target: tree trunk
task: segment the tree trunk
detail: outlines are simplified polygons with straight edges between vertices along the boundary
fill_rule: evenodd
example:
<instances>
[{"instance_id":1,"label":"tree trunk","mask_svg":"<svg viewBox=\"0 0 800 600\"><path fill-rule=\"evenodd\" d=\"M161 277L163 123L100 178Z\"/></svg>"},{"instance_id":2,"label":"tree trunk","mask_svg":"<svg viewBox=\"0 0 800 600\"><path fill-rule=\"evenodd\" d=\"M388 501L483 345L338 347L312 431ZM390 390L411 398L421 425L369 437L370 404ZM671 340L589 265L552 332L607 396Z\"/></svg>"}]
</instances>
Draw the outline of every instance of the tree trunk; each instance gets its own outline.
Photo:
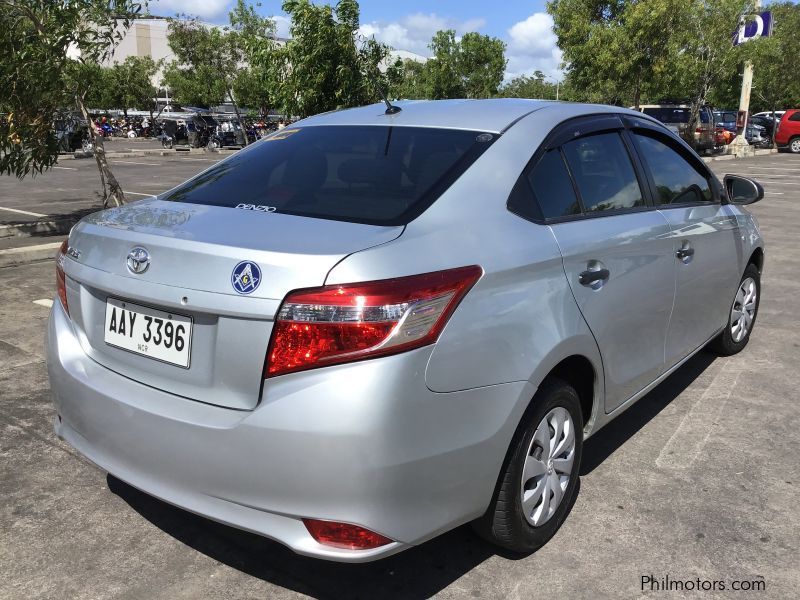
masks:
<instances>
[{"instance_id":1,"label":"tree trunk","mask_svg":"<svg viewBox=\"0 0 800 600\"><path fill-rule=\"evenodd\" d=\"M107 208L110 200L112 199L117 207L127 202L122 190L111 170L106 159L102 137L96 131L82 97L80 94L76 94L76 102L83 118L87 121L93 144L93 154L97 164L100 175L103 192L103 207Z\"/></svg>"},{"instance_id":2,"label":"tree trunk","mask_svg":"<svg viewBox=\"0 0 800 600\"><path fill-rule=\"evenodd\" d=\"M248 141L247 131L245 125L242 121L239 109L237 102L233 98L232 90L229 86L227 90L228 92L229 98L233 105L236 116L243 133L244 146L247 146L249 142Z\"/></svg>"}]
</instances>

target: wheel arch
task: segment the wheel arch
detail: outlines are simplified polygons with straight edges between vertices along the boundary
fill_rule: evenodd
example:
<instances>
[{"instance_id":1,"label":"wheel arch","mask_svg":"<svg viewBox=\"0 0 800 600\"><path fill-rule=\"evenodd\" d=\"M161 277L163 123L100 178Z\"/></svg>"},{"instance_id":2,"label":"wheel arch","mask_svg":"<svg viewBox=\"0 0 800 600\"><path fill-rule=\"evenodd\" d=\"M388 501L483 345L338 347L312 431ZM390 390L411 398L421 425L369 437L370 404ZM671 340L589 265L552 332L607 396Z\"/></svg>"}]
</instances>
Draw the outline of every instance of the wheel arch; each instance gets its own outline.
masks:
<instances>
[{"instance_id":1,"label":"wheel arch","mask_svg":"<svg viewBox=\"0 0 800 600\"><path fill-rule=\"evenodd\" d=\"M755 265L760 274L763 270L764 258L764 253L763 248L757 247L752 253L749 259L747 265L751 264Z\"/></svg>"}]
</instances>

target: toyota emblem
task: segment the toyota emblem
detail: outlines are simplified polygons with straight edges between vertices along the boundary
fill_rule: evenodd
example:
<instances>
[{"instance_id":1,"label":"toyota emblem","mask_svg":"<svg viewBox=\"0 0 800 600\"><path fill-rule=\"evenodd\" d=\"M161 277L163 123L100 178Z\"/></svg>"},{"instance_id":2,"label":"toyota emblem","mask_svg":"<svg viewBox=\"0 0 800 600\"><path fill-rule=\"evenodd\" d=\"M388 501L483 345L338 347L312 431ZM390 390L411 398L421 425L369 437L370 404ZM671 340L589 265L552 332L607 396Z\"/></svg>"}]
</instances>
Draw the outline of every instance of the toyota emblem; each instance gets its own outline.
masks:
<instances>
[{"instance_id":1,"label":"toyota emblem","mask_svg":"<svg viewBox=\"0 0 800 600\"><path fill-rule=\"evenodd\" d=\"M145 248L138 246L131 249L127 256L126 264L129 271L134 274L143 274L149 268L150 262L150 254Z\"/></svg>"}]
</instances>

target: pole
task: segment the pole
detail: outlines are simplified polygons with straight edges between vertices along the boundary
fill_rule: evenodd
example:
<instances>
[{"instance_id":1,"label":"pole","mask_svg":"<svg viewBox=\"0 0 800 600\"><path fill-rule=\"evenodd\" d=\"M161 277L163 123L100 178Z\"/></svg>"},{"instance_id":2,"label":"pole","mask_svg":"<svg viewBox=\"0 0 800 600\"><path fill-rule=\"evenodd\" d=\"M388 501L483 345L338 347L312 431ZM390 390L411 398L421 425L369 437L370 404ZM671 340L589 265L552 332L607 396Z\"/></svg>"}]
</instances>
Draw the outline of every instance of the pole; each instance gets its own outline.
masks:
<instances>
[{"instance_id":1,"label":"pole","mask_svg":"<svg viewBox=\"0 0 800 600\"><path fill-rule=\"evenodd\" d=\"M752 151L746 139L746 131L749 118L749 108L753 76L753 66L752 62L748 60L745 64L744 68L741 92L740 97L739 111L744 114L744 119L742 129L738 134L733 143L734 149L735 156L745 156L751 154ZM761 0L755 0L754 5L755 10L761 9Z\"/></svg>"}]
</instances>

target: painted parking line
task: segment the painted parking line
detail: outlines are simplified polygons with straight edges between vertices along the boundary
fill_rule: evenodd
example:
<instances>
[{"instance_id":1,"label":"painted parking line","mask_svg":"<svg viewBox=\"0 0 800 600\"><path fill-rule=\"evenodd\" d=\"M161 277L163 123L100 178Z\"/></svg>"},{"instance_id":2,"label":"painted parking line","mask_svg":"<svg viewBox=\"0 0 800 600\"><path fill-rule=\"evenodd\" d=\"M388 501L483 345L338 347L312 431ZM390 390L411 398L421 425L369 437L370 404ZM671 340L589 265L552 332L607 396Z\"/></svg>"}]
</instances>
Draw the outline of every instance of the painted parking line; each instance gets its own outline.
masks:
<instances>
[{"instance_id":1,"label":"painted parking line","mask_svg":"<svg viewBox=\"0 0 800 600\"><path fill-rule=\"evenodd\" d=\"M144 162L126 161L110 159L114 164L127 164L143 166L161 166L161 163L148 163Z\"/></svg>"},{"instance_id":2,"label":"painted parking line","mask_svg":"<svg viewBox=\"0 0 800 600\"><path fill-rule=\"evenodd\" d=\"M0 207L0 210L5 211L37 217L47 217L48 215L17 209L4 207Z\"/></svg>"},{"instance_id":3,"label":"painted parking line","mask_svg":"<svg viewBox=\"0 0 800 600\"><path fill-rule=\"evenodd\" d=\"M53 304L53 300L45 298L46 299L42 299L34 300L33 302L34 304L48 308L52 308Z\"/></svg>"},{"instance_id":4,"label":"painted parking line","mask_svg":"<svg viewBox=\"0 0 800 600\"><path fill-rule=\"evenodd\" d=\"M147 193L143 193L128 191L123 191L124 194L134 195L138 196L149 197L155 197L155 194Z\"/></svg>"},{"instance_id":5,"label":"painted parking line","mask_svg":"<svg viewBox=\"0 0 800 600\"><path fill-rule=\"evenodd\" d=\"M78 170L77 168L73 167L54 166L51 168L55 169L64 170L71 170L73 171Z\"/></svg>"},{"instance_id":6,"label":"painted parking line","mask_svg":"<svg viewBox=\"0 0 800 600\"><path fill-rule=\"evenodd\" d=\"M183 157L178 158L177 156L175 157L171 157L171 160L188 161L214 162L221 162L222 158L217 159L205 158Z\"/></svg>"}]
</instances>

